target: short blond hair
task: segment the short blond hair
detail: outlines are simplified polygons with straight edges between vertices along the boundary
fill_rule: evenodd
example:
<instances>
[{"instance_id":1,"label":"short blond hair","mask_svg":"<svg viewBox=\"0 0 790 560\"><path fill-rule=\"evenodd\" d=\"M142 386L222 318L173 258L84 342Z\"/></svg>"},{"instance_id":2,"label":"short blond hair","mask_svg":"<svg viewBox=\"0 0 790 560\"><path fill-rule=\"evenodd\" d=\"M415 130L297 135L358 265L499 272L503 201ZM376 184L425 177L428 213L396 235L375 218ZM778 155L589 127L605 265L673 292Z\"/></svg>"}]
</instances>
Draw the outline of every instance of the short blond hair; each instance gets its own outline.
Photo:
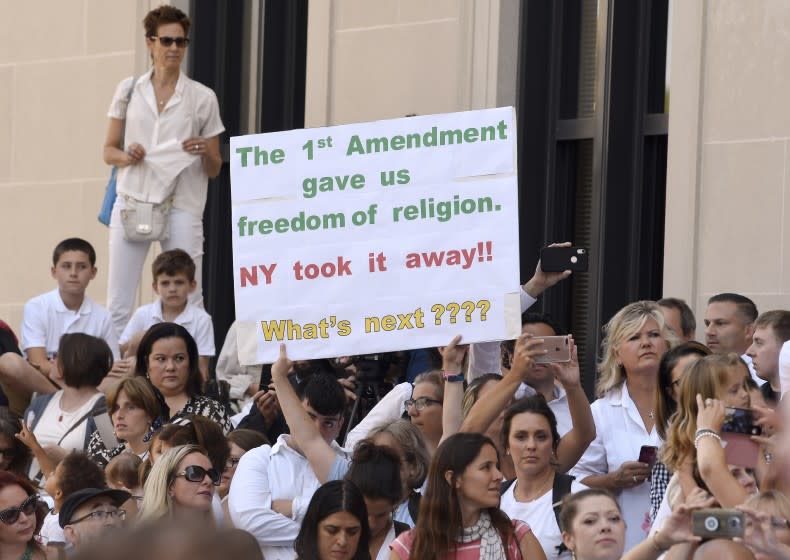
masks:
<instances>
[{"instance_id":1,"label":"short blond hair","mask_svg":"<svg viewBox=\"0 0 790 560\"><path fill-rule=\"evenodd\" d=\"M666 341L668 349L676 345L679 341L677 337L668 327L658 305L652 301L643 300L629 304L619 310L611 320L604 326L603 355L597 366L599 376L596 383L596 394L599 398L622 386L626 379L626 373L624 368L617 358L616 353L617 347L627 338L640 330L648 319L652 319L657 323L662 338Z\"/></svg>"}]
</instances>

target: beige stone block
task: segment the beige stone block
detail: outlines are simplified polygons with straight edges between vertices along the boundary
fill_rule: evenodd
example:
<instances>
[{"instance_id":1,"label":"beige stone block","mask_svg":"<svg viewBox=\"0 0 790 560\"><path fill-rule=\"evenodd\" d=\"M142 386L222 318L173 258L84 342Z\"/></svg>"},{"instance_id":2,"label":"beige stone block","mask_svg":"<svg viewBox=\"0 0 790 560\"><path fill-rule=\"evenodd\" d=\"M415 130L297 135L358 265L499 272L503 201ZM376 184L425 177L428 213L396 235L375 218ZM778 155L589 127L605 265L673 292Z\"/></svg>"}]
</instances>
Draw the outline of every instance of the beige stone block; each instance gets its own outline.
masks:
<instances>
[{"instance_id":1,"label":"beige stone block","mask_svg":"<svg viewBox=\"0 0 790 560\"><path fill-rule=\"evenodd\" d=\"M18 303L8 303L0 304L0 318L8 324L14 331L18 339L21 337L21 326L23 315L23 308L24 302Z\"/></svg>"},{"instance_id":2,"label":"beige stone block","mask_svg":"<svg viewBox=\"0 0 790 560\"><path fill-rule=\"evenodd\" d=\"M122 51L133 51L137 42L144 34L142 23L138 18L137 9L138 2L127 0L109 3L105 0L86 0L86 48L87 54L98 54Z\"/></svg>"},{"instance_id":3,"label":"beige stone block","mask_svg":"<svg viewBox=\"0 0 790 560\"><path fill-rule=\"evenodd\" d=\"M38 60L59 59L84 54L84 6L82 1L72 1L48 0L44 2L7 1L0 5L3 14L0 20L0 64L5 64ZM112 22L113 18L109 16L106 21Z\"/></svg>"},{"instance_id":4,"label":"beige stone block","mask_svg":"<svg viewBox=\"0 0 790 560\"><path fill-rule=\"evenodd\" d=\"M16 71L15 105L13 127L15 137L13 169L15 181L59 181L90 177L94 178L107 176L108 170L102 159L102 149L108 121L106 113L118 82L133 72L133 57L131 53L104 57L19 66Z\"/></svg>"},{"instance_id":5,"label":"beige stone block","mask_svg":"<svg viewBox=\"0 0 790 560\"><path fill-rule=\"evenodd\" d=\"M699 292L704 293L730 292L749 293L771 293L780 292L782 211L785 166L783 141L706 145L703 149L703 165L699 217Z\"/></svg>"},{"instance_id":6,"label":"beige stone block","mask_svg":"<svg viewBox=\"0 0 790 560\"><path fill-rule=\"evenodd\" d=\"M399 0L399 22L419 22L442 19L458 19L466 3L459 0Z\"/></svg>"},{"instance_id":7,"label":"beige stone block","mask_svg":"<svg viewBox=\"0 0 790 560\"><path fill-rule=\"evenodd\" d=\"M13 119L14 109L14 104L13 97L14 89L13 85L15 79L14 68L10 67L0 67L0 84L4 84L0 89L0 123L5 123L5 125L0 125L0 182L7 181L11 175L11 154L13 150L13 130L11 124Z\"/></svg>"},{"instance_id":8,"label":"beige stone block","mask_svg":"<svg viewBox=\"0 0 790 560\"><path fill-rule=\"evenodd\" d=\"M790 309L790 179L786 172L783 192L781 226L781 237L782 281L781 287L785 297L782 309ZM786 141L784 154L785 160L785 170L790 169L790 142Z\"/></svg>"},{"instance_id":9,"label":"beige stone block","mask_svg":"<svg viewBox=\"0 0 790 560\"><path fill-rule=\"evenodd\" d=\"M718 0L707 3L706 42L704 48L703 141L785 137L790 135L790 106L787 102L787 92L790 88L790 74L786 71L790 63L790 11L786 0L763 0L747 7L742 0Z\"/></svg>"},{"instance_id":10,"label":"beige stone block","mask_svg":"<svg viewBox=\"0 0 790 560\"><path fill-rule=\"evenodd\" d=\"M461 60L461 30L455 22L437 22L431 24L401 26L394 28L348 32L337 35L332 66L334 70L330 90L330 124L340 124L403 116L410 113L425 114L447 112L460 110L460 91L468 85L459 83Z\"/></svg>"},{"instance_id":11,"label":"beige stone block","mask_svg":"<svg viewBox=\"0 0 790 560\"><path fill-rule=\"evenodd\" d=\"M369 0L340 0L332 2L334 29L338 30L362 28L374 26L395 25L398 21L398 0L377 0L373 2Z\"/></svg>"}]
</instances>

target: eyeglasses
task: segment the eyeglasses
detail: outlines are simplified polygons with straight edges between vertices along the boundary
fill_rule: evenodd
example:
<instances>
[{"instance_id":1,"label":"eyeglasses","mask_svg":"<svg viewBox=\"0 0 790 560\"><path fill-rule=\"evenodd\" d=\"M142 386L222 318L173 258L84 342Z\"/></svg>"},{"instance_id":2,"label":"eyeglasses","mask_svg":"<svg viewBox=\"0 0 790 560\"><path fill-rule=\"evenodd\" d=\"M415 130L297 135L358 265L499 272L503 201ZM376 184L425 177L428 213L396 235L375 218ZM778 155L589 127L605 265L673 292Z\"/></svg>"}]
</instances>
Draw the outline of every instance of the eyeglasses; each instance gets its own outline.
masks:
<instances>
[{"instance_id":1,"label":"eyeglasses","mask_svg":"<svg viewBox=\"0 0 790 560\"><path fill-rule=\"evenodd\" d=\"M159 40L160 44L165 47L169 47L175 44L179 48L184 48L189 45L190 39L185 37L153 36L148 37L153 40Z\"/></svg>"},{"instance_id":2,"label":"eyeglasses","mask_svg":"<svg viewBox=\"0 0 790 560\"><path fill-rule=\"evenodd\" d=\"M329 429L335 429L338 425L341 419L337 417L333 418L320 416L315 414L311 412L307 412L308 416L314 421L318 420L322 428Z\"/></svg>"},{"instance_id":3,"label":"eyeglasses","mask_svg":"<svg viewBox=\"0 0 790 560\"><path fill-rule=\"evenodd\" d=\"M420 411L432 404L442 404L442 401L425 397L421 397L416 399L409 399L403 402L407 409L414 406L417 411Z\"/></svg>"},{"instance_id":4,"label":"eyeglasses","mask_svg":"<svg viewBox=\"0 0 790 560\"><path fill-rule=\"evenodd\" d=\"M207 470L200 466L193 465L185 468L184 472L176 473L176 477L183 476L187 481L199 483L203 481L206 476L208 475L213 485L218 486L221 480L221 476L213 467Z\"/></svg>"},{"instance_id":5,"label":"eyeglasses","mask_svg":"<svg viewBox=\"0 0 790 560\"><path fill-rule=\"evenodd\" d=\"M71 521L67 524L72 525L90 519L95 519L98 521L103 521L116 518L124 520L126 516L126 511L121 509L117 510L108 510L110 511L100 510L94 511L80 518Z\"/></svg>"},{"instance_id":6,"label":"eyeglasses","mask_svg":"<svg viewBox=\"0 0 790 560\"><path fill-rule=\"evenodd\" d=\"M0 520L5 524L12 525L18 521L20 513L23 513L28 516L34 515L39 497L34 494L25 499L19 507L13 507L0 511Z\"/></svg>"},{"instance_id":7,"label":"eyeglasses","mask_svg":"<svg viewBox=\"0 0 790 560\"><path fill-rule=\"evenodd\" d=\"M237 457L229 456L225 464L225 469L230 469L236 466L240 461L240 457Z\"/></svg>"}]
</instances>

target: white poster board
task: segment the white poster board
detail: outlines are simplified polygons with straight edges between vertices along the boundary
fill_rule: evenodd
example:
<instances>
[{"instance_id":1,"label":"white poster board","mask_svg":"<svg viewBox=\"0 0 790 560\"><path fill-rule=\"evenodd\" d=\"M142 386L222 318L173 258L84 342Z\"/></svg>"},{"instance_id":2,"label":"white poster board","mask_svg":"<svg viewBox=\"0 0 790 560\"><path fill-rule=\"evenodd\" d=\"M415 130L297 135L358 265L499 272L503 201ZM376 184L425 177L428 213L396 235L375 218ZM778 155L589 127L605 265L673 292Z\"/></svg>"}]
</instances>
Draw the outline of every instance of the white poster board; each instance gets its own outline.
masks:
<instances>
[{"instance_id":1,"label":"white poster board","mask_svg":"<svg viewBox=\"0 0 790 560\"><path fill-rule=\"evenodd\" d=\"M292 360L365 354L444 345L459 333L465 343L518 337L520 329L517 183L515 115L512 107L233 137L230 151L235 298L239 337L239 359L243 365L274 362L283 341Z\"/></svg>"}]
</instances>

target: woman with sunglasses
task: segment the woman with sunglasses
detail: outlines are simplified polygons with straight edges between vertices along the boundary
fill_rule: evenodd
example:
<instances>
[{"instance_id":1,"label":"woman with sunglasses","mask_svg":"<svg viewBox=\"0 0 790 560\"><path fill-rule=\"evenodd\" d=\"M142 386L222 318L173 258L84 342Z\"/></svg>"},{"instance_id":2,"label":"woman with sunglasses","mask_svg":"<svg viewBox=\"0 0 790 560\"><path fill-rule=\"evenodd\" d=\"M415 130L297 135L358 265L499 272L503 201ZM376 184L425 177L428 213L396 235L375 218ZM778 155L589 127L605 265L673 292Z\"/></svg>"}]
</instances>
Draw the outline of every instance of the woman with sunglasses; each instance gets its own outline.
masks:
<instances>
[{"instance_id":1,"label":"woman with sunglasses","mask_svg":"<svg viewBox=\"0 0 790 560\"><path fill-rule=\"evenodd\" d=\"M141 271L151 241L130 241L126 239L122 216L131 199L144 202L163 203L172 207L167 215L169 237L160 240L163 250L184 249L195 262L198 287L190 296L190 302L201 302L203 227L202 218L207 196L208 179L218 175L222 163L219 146L219 136L224 130L215 93L205 86L187 77L180 69L189 43L190 18L174 6L163 5L147 13L143 21L145 40L151 59L151 69L142 76L125 78L117 87L108 114L110 121L104 147L104 162L117 168L117 196L110 222L108 304L117 331L121 333L132 313ZM167 152L160 147L172 140L179 142ZM156 157L156 167L148 163Z\"/></svg>"},{"instance_id":2,"label":"woman with sunglasses","mask_svg":"<svg viewBox=\"0 0 790 560\"><path fill-rule=\"evenodd\" d=\"M185 445L170 449L159 458L153 467L144 486L144 494L139 519L143 521L153 521L169 517L200 517L211 518L212 503L215 487L220 484L221 475L212 465L205 451L195 445Z\"/></svg>"},{"instance_id":3,"label":"woman with sunglasses","mask_svg":"<svg viewBox=\"0 0 790 560\"><path fill-rule=\"evenodd\" d=\"M47 508L38 508L38 498L32 485L24 479L12 473L5 471L0 471L0 558L4 559L37 560L43 560L47 557L42 547L36 541L34 536L38 534Z\"/></svg>"}]
</instances>

